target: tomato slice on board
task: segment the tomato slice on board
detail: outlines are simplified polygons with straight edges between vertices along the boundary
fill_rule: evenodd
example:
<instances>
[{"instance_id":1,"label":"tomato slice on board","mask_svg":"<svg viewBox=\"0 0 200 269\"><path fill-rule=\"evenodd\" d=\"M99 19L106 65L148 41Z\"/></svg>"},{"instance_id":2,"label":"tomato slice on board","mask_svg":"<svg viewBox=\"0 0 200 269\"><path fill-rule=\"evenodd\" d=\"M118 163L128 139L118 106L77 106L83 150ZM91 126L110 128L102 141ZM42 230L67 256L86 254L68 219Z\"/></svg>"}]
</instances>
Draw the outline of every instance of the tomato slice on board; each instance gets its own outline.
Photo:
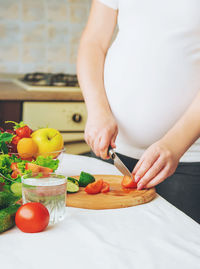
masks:
<instances>
[{"instance_id":1,"label":"tomato slice on board","mask_svg":"<svg viewBox=\"0 0 200 269\"><path fill-rule=\"evenodd\" d=\"M127 188L137 188L137 183L134 181L133 181L131 177L125 176L124 175L122 182L121 183L122 187ZM134 177L133 178L134 180Z\"/></svg>"},{"instance_id":2,"label":"tomato slice on board","mask_svg":"<svg viewBox=\"0 0 200 269\"><path fill-rule=\"evenodd\" d=\"M100 193L103 185L103 181L104 180L100 179L99 180L94 182L87 185L84 190L89 194L95 194Z\"/></svg>"},{"instance_id":3,"label":"tomato slice on board","mask_svg":"<svg viewBox=\"0 0 200 269\"><path fill-rule=\"evenodd\" d=\"M103 185L101 191L101 193L106 193L110 191L110 187L109 183L108 183L104 181L103 180Z\"/></svg>"}]
</instances>

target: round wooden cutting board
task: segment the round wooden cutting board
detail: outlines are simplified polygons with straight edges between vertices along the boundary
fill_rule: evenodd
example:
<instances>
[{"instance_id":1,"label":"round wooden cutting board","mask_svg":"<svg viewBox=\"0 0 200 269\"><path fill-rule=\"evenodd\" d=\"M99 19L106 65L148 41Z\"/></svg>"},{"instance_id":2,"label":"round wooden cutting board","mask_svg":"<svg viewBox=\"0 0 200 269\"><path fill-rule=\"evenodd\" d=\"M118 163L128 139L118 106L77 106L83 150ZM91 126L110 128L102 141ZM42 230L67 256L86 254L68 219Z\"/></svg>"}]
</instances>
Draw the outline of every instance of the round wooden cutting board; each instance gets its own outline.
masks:
<instances>
[{"instance_id":1,"label":"round wooden cutting board","mask_svg":"<svg viewBox=\"0 0 200 269\"><path fill-rule=\"evenodd\" d=\"M143 204L153 200L156 195L155 188L147 189L138 191L137 189L124 189L121 187L121 183L123 176L115 175L94 175L95 180L102 179L110 184L110 192L106 193L101 193L93 195L87 194L84 190L84 188L80 188L79 192L71 194L67 194L66 206L73 207L89 209L111 209L128 207ZM79 179L79 176L73 176L74 178Z\"/></svg>"}]
</instances>

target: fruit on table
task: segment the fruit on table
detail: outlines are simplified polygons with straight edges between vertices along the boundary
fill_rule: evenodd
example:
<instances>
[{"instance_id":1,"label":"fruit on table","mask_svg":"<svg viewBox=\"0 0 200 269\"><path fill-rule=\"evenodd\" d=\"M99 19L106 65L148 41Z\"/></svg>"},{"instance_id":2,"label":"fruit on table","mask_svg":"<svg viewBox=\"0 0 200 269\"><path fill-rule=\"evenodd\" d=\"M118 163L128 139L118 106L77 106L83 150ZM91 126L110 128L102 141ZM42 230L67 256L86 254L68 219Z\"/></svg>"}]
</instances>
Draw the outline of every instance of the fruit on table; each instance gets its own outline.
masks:
<instances>
[{"instance_id":1,"label":"fruit on table","mask_svg":"<svg viewBox=\"0 0 200 269\"><path fill-rule=\"evenodd\" d=\"M63 138L61 134L58 130L51 128L42 128L37 130L32 133L32 138L37 145L38 147L38 151L37 156L40 155L45 156L45 157L50 155L54 157L57 157L58 153L51 154L53 153L50 152L59 151L63 148Z\"/></svg>"},{"instance_id":2,"label":"fruit on table","mask_svg":"<svg viewBox=\"0 0 200 269\"><path fill-rule=\"evenodd\" d=\"M20 206L19 204L9 205L8 207L1 210L0 211L0 233L1 233L11 228L15 225L15 215Z\"/></svg>"},{"instance_id":3,"label":"fruit on table","mask_svg":"<svg viewBox=\"0 0 200 269\"><path fill-rule=\"evenodd\" d=\"M34 173L41 173L39 172L43 173L48 174L53 172L53 169L46 167L40 166L36 164L32 163L26 163L25 168L26 170L30 170Z\"/></svg>"},{"instance_id":4,"label":"fruit on table","mask_svg":"<svg viewBox=\"0 0 200 269\"><path fill-rule=\"evenodd\" d=\"M99 180L94 182L87 185L84 190L89 194L97 194L101 192L103 185L103 181L104 180L100 179Z\"/></svg>"},{"instance_id":5,"label":"fruit on table","mask_svg":"<svg viewBox=\"0 0 200 269\"><path fill-rule=\"evenodd\" d=\"M20 157L24 159L30 158L36 156L38 151L38 147L34 140L31 138L24 138L20 139L17 145L17 150Z\"/></svg>"},{"instance_id":6,"label":"fruit on table","mask_svg":"<svg viewBox=\"0 0 200 269\"><path fill-rule=\"evenodd\" d=\"M17 145L21 138L18 136L14 136L11 142L11 146L10 144L9 147L10 148L12 152L17 152Z\"/></svg>"},{"instance_id":7,"label":"fruit on table","mask_svg":"<svg viewBox=\"0 0 200 269\"><path fill-rule=\"evenodd\" d=\"M84 187L85 187L89 184L93 182L95 182L95 177L94 179L93 175L90 174L83 171L82 171L79 178L79 186Z\"/></svg>"},{"instance_id":8,"label":"fruit on table","mask_svg":"<svg viewBox=\"0 0 200 269\"><path fill-rule=\"evenodd\" d=\"M15 222L18 228L22 231L28 233L34 233L43 231L48 225L50 216L49 217L49 213L47 209L43 204L35 202L31 202L23 205L17 210L15 218Z\"/></svg>"},{"instance_id":9,"label":"fruit on table","mask_svg":"<svg viewBox=\"0 0 200 269\"><path fill-rule=\"evenodd\" d=\"M14 121L7 121L4 123L13 123L14 125L14 129L17 136L21 138L30 138L32 131L26 124L22 121L18 123Z\"/></svg>"},{"instance_id":10,"label":"fruit on table","mask_svg":"<svg viewBox=\"0 0 200 269\"><path fill-rule=\"evenodd\" d=\"M78 180L74 179L76 178L68 177L67 180L67 192L70 193L75 193L79 191L79 185Z\"/></svg>"},{"instance_id":11,"label":"fruit on table","mask_svg":"<svg viewBox=\"0 0 200 269\"><path fill-rule=\"evenodd\" d=\"M29 138L31 135L32 131L27 125L23 125L25 126L16 129L16 133L19 137L24 138Z\"/></svg>"},{"instance_id":12,"label":"fruit on table","mask_svg":"<svg viewBox=\"0 0 200 269\"><path fill-rule=\"evenodd\" d=\"M133 180L132 179L131 177L125 176L124 176L121 183L122 187L127 188L137 188L137 183ZM134 179L134 177L132 178Z\"/></svg>"}]
</instances>

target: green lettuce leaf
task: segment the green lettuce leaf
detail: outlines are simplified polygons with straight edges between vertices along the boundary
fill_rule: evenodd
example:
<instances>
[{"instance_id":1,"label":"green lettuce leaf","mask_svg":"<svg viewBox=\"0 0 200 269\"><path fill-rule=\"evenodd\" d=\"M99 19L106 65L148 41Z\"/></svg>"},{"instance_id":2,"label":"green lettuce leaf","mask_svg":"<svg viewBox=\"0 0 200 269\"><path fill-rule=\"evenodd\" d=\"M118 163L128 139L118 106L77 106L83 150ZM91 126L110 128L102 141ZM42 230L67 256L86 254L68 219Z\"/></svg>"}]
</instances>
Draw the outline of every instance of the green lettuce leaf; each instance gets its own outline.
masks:
<instances>
[{"instance_id":1,"label":"green lettuce leaf","mask_svg":"<svg viewBox=\"0 0 200 269\"><path fill-rule=\"evenodd\" d=\"M41 166L50 168L54 171L58 168L59 162L59 161L57 158L56 160L52 158L52 156L45 157L41 156L38 156L36 160L31 162Z\"/></svg>"}]
</instances>

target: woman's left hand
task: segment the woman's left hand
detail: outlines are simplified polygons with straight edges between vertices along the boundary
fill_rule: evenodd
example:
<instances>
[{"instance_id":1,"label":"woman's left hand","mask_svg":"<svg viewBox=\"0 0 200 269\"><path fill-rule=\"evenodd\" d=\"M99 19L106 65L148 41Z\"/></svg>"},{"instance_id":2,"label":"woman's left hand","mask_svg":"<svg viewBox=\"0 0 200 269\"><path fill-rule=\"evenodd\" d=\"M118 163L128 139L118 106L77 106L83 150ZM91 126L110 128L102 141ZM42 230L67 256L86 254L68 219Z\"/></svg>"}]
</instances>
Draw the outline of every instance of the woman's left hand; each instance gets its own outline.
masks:
<instances>
[{"instance_id":1,"label":"woman's left hand","mask_svg":"<svg viewBox=\"0 0 200 269\"><path fill-rule=\"evenodd\" d=\"M144 188L150 188L154 186L155 186L163 181L174 173L177 167L179 160L180 156L177 156L173 151L168 144L161 140L160 140L150 146L144 153L141 158L136 165L132 173L135 175L135 179L138 183L138 187L136 187L140 190Z\"/></svg>"}]
</instances>

